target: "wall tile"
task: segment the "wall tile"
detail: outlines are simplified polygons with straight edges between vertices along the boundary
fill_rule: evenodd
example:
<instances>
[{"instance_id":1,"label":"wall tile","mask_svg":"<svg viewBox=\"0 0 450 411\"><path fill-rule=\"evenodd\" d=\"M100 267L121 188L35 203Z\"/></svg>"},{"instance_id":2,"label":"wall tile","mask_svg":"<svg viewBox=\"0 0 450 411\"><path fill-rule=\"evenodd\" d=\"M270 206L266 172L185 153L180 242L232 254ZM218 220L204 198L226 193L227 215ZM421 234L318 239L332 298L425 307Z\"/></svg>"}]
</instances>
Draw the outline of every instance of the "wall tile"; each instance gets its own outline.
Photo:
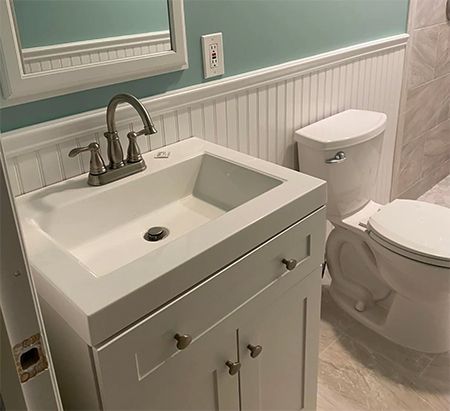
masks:
<instances>
[{"instance_id":1,"label":"wall tile","mask_svg":"<svg viewBox=\"0 0 450 411\"><path fill-rule=\"evenodd\" d=\"M437 51L438 37L441 33L439 26L435 26L427 28L421 29L413 31L411 41L411 47L408 68L408 86L412 88L422 84L435 78L435 68L437 61Z\"/></svg>"},{"instance_id":2,"label":"wall tile","mask_svg":"<svg viewBox=\"0 0 450 411\"><path fill-rule=\"evenodd\" d=\"M405 190L400 194L397 197L401 198L416 199L426 192L436 184L446 177L450 174L450 160L438 167L432 169L430 173L424 176L419 180L411 187Z\"/></svg>"},{"instance_id":3,"label":"wall tile","mask_svg":"<svg viewBox=\"0 0 450 411\"><path fill-rule=\"evenodd\" d=\"M438 34L437 45L437 52L435 72L435 77L437 77L448 74L450 73L450 22L446 23L435 27L439 30Z\"/></svg>"},{"instance_id":4,"label":"wall tile","mask_svg":"<svg viewBox=\"0 0 450 411\"><path fill-rule=\"evenodd\" d=\"M436 126L440 122L448 118L449 112L449 76L445 76L408 91L406 106L405 121L405 135L404 142L407 142L417 137Z\"/></svg>"},{"instance_id":5,"label":"wall tile","mask_svg":"<svg viewBox=\"0 0 450 411\"><path fill-rule=\"evenodd\" d=\"M405 117L404 112L400 111L397 124L396 139L396 143L394 156L393 163L393 184L391 190L391 198L396 190L397 192L398 178L400 167L400 162L402 154L403 146L404 131L405 121Z\"/></svg>"},{"instance_id":6,"label":"wall tile","mask_svg":"<svg viewBox=\"0 0 450 411\"><path fill-rule=\"evenodd\" d=\"M424 136L425 141L424 150L424 158L422 171L422 175L428 174L435 168L437 168L450 159L450 120L446 120L445 122L441 123Z\"/></svg>"},{"instance_id":7,"label":"wall tile","mask_svg":"<svg viewBox=\"0 0 450 411\"><path fill-rule=\"evenodd\" d=\"M423 27L446 22L446 0L415 0L415 12L413 18L413 24L414 28Z\"/></svg>"},{"instance_id":8,"label":"wall tile","mask_svg":"<svg viewBox=\"0 0 450 411\"><path fill-rule=\"evenodd\" d=\"M450 117L450 24L446 17L446 0L410 0L410 25L409 30L411 34L406 65L407 80L403 90L404 95L399 118L404 120L398 128L392 193L394 197L396 193L409 198L420 196L436 182L439 177L445 177L450 163L450 149L447 140L450 136L448 121ZM421 146L423 157L420 163L417 158ZM421 163L423 170L412 170Z\"/></svg>"},{"instance_id":9,"label":"wall tile","mask_svg":"<svg viewBox=\"0 0 450 411\"><path fill-rule=\"evenodd\" d=\"M403 146L400 164L400 170L398 180L398 185L403 191L407 188L411 187L414 183L420 179L422 167L424 148L424 139L416 139Z\"/></svg>"}]
</instances>

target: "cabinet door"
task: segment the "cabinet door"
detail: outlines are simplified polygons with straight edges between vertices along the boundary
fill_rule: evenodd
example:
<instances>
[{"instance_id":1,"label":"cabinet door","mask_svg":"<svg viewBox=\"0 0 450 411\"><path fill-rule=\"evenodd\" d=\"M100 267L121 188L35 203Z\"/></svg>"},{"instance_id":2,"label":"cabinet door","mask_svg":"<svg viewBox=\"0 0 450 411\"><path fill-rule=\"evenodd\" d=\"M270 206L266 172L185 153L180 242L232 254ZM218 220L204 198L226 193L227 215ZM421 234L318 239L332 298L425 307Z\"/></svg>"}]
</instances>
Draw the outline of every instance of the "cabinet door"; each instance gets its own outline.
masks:
<instances>
[{"instance_id":1,"label":"cabinet door","mask_svg":"<svg viewBox=\"0 0 450 411\"><path fill-rule=\"evenodd\" d=\"M130 347L113 344L115 349L98 352L96 358L101 396L104 409L120 409L171 410L175 411L186 410L234 410L239 410L239 395L238 374L231 376L225 363L237 361L236 337L236 329L219 324L192 341L186 348L177 352L157 365L146 363L146 352L134 352ZM148 353L152 351L152 346L148 345Z\"/></svg>"},{"instance_id":2,"label":"cabinet door","mask_svg":"<svg viewBox=\"0 0 450 411\"><path fill-rule=\"evenodd\" d=\"M279 281L284 286L275 293L269 289L265 295L261 295L254 303L252 307L242 311L245 321L240 323L238 344L242 368L240 374L242 411L253 410L263 411L315 409L316 399L320 302L320 272L316 271L303 280L288 288L290 282ZM258 356L259 346L263 349ZM252 358L252 350L256 357Z\"/></svg>"}]
</instances>

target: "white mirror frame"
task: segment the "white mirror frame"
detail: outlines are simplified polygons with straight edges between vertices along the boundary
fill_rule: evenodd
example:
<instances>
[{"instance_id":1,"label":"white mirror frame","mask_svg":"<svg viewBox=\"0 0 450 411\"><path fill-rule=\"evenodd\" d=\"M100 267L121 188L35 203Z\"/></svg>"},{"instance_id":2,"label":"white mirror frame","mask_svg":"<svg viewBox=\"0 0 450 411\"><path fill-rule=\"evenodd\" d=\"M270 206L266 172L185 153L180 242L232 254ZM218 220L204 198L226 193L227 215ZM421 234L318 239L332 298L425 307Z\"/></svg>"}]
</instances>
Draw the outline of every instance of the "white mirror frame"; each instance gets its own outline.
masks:
<instances>
[{"instance_id":1,"label":"white mirror frame","mask_svg":"<svg viewBox=\"0 0 450 411\"><path fill-rule=\"evenodd\" d=\"M54 47L60 50L64 48L68 50L81 44L91 53L94 48L98 54L95 62L91 59L85 63L79 60L73 65L69 64L74 61L70 56L66 59L69 63L63 67L29 74L25 74L22 55L12 0L0 0L0 78L3 97L1 106L9 106L92 88L184 69L188 68L183 0L168 0L171 44L171 50L148 54L140 55L134 51L135 46L139 49L145 35L123 36L84 42L68 43ZM116 50L115 59L104 60L100 54L103 50L104 55L108 56L107 46L117 47L117 40L129 47L130 53L119 57ZM46 55L59 57L51 52ZM52 49L51 45L46 49Z\"/></svg>"}]
</instances>

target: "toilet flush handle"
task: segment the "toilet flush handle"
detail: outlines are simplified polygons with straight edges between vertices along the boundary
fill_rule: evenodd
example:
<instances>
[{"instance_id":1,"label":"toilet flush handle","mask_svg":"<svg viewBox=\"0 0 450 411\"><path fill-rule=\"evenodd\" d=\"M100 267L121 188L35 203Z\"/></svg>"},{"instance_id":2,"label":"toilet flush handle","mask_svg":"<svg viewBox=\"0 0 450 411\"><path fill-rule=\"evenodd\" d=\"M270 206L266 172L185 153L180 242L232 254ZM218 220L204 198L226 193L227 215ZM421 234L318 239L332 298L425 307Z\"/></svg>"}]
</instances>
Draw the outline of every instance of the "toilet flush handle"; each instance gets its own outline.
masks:
<instances>
[{"instance_id":1,"label":"toilet flush handle","mask_svg":"<svg viewBox=\"0 0 450 411\"><path fill-rule=\"evenodd\" d=\"M333 158L327 159L325 161L326 164L334 164L341 163L346 160L346 156L344 152L342 151L338 151Z\"/></svg>"}]
</instances>

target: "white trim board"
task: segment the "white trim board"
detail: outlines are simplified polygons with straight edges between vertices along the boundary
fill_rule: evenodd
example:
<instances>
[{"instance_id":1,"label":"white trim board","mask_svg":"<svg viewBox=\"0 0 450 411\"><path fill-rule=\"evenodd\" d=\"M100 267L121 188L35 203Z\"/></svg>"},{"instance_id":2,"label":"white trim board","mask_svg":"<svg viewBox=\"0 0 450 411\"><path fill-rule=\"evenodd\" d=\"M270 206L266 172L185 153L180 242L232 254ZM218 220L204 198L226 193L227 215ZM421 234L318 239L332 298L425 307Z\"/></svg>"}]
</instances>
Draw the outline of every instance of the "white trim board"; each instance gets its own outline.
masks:
<instances>
[{"instance_id":1,"label":"white trim board","mask_svg":"<svg viewBox=\"0 0 450 411\"><path fill-rule=\"evenodd\" d=\"M389 117L384 146L380 180L377 190L377 201L388 201L392 166L392 158L397 122L405 47L409 35L403 34L396 36L357 45L267 68L147 98L142 100L154 119L159 133L148 138L140 138L140 144L143 151L155 149L194 135L290 167L296 167L295 145L293 141L294 130L332 114L350 108L372 109L386 112ZM5 133L2 137L3 147L8 158L10 173L15 181L15 194L22 194L87 171L88 159L83 156L78 162L67 158L66 151L78 144L86 144L96 138L104 148L105 108ZM132 127L139 128L139 121L132 109L125 105L119 108L117 118L119 129L125 141L125 131Z\"/></svg>"},{"instance_id":2,"label":"white trim board","mask_svg":"<svg viewBox=\"0 0 450 411\"><path fill-rule=\"evenodd\" d=\"M73 67L79 67L90 64L96 64L100 62L108 62L126 58L142 56L169 51L171 50L171 45L170 32L167 30L155 32L122 36L66 43L48 46L26 48L22 50L22 55L24 67L24 71L26 74L58 70L67 70Z\"/></svg>"}]
</instances>

